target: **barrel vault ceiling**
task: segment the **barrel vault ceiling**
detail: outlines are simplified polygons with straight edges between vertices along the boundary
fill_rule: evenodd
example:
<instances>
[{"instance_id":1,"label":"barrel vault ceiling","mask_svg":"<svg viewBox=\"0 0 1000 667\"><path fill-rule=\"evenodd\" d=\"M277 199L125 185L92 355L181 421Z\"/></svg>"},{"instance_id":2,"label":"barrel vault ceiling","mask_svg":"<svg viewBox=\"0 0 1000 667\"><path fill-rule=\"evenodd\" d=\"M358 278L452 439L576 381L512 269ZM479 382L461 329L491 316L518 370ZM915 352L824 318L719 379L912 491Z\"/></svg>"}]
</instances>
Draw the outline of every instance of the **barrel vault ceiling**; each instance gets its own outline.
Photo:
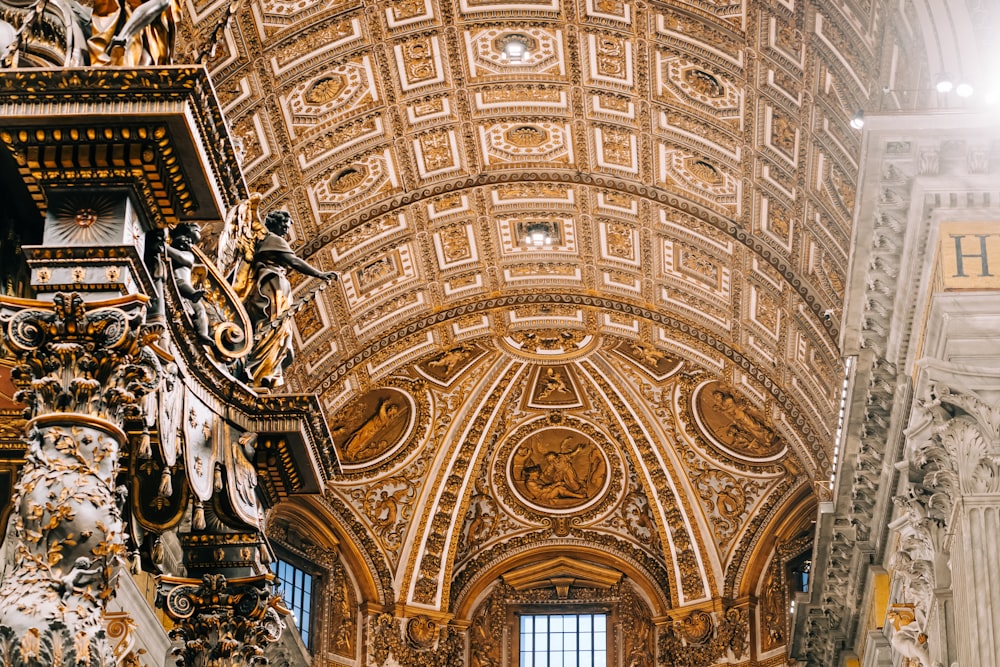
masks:
<instances>
[{"instance_id":1,"label":"barrel vault ceiling","mask_svg":"<svg viewBox=\"0 0 1000 667\"><path fill-rule=\"evenodd\" d=\"M656 612L756 593L764 561L782 538L778 527L790 516L807 514L830 477L843 371L838 342L860 137L848 121L864 104L891 54L899 87L926 75L895 41L892 24L873 0L818 3L801 0L634 2L607 0L406 0L394 2L248 0L229 25L230 2L196 0L182 28L182 44L216 43L209 65L252 191L262 193L262 210L285 208L294 215L293 246L309 261L341 278L297 314L297 357L286 388L320 394L343 466L322 500L342 540L354 543L376 601L451 615L503 562L537 547L601 551L657 585ZM503 54L511 38L528 48L520 63ZM531 233L544 233L549 242L533 246Z\"/></svg>"}]
</instances>

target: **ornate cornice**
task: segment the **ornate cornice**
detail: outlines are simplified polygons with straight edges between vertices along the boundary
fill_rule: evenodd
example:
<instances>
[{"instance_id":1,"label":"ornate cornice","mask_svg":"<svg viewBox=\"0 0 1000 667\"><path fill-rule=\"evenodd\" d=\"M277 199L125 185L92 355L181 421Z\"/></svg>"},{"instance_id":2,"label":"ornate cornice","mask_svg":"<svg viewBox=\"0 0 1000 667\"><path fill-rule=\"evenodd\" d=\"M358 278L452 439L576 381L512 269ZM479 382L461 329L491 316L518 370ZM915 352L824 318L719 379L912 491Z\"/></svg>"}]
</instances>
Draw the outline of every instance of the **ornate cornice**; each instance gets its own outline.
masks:
<instances>
[{"instance_id":1,"label":"ornate cornice","mask_svg":"<svg viewBox=\"0 0 1000 667\"><path fill-rule=\"evenodd\" d=\"M151 69L116 68L46 69L17 69L0 72L0 115L6 119L0 138L16 159L23 177L40 209L45 210L44 186L83 179L110 185L129 184L134 186L148 216L161 228L180 220L222 219L227 211L248 195L229 136L227 126L204 67L176 66ZM203 157L209 172L189 171L186 155ZM57 150L63 161L55 166L42 156ZM38 129L38 117L46 117L44 129Z\"/></svg>"},{"instance_id":2,"label":"ornate cornice","mask_svg":"<svg viewBox=\"0 0 1000 667\"><path fill-rule=\"evenodd\" d=\"M789 418L790 423L799 428L804 440L809 441L822 429L808 420L808 411L799 409L798 402L791 394L779 386L769 373L725 341L706 332L703 328L667 312L611 298L562 292L558 293L530 293L483 299L441 309L434 313L409 322L384 335L335 367L324 378L313 380L312 386L319 392L327 390L358 366L381 351L415 333L463 317L524 304L562 304L582 306L631 315L663 326L677 333L681 339L694 341L722 354L744 372L750 375L773 396Z\"/></svg>"}]
</instances>

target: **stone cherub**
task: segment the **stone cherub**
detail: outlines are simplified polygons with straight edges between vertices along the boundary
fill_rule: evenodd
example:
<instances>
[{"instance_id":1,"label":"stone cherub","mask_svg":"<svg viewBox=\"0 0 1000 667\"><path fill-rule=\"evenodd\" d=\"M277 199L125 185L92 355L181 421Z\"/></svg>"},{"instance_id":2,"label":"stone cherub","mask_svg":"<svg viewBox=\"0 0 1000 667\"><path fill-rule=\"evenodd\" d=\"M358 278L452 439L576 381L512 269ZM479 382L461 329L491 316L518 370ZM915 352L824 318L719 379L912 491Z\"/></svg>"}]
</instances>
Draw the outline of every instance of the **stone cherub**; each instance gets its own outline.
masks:
<instances>
[{"instance_id":1,"label":"stone cherub","mask_svg":"<svg viewBox=\"0 0 1000 667\"><path fill-rule=\"evenodd\" d=\"M77 594L88 592L90 588L101 582L102 565L98 562L95 566L88 557L80 557L75 561L73 566L67 574L60 579L64 599Z\"/></svg>"},{"instance_id":2,"label":"stone cherub","mask_svg":"<svg viewBox=\"0 0 1000 667\"><path fill-rule=\"evenodd\" d=\"M204 289L196 288L192 282L192 271L197 259L191 247L201 240L200 227L194 223L180 223L172 231L170 244L164 247L172 263L174 276L179 292L191 304L192 316L197 336L202 343L213 345L213 340L209 334L209 323L207 311L202 301L206 293Z\"/></svg>"}]
</instances>

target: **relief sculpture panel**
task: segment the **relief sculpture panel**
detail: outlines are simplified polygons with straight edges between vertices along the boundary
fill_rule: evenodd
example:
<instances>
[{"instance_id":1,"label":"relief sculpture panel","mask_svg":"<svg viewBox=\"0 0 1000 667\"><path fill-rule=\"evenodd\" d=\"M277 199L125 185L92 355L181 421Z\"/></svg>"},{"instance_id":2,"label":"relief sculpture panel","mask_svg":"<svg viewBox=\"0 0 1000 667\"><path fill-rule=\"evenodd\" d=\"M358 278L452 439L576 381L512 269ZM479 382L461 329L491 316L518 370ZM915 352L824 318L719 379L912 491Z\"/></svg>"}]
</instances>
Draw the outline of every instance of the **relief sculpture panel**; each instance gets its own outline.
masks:
<instances>
[{"instance_id":1,"label":"relief sculpture panel","mask_svg":"<svg viewBox=\"0 0 1000 667\"><path fill-rule=\"evenodd\" d=\"M771 459L783 452L784 447L773 426L763 413L754 407L731 386L715 381L701 386L695 393L693 401L696 420L709 440L721 446L725 452L746 459Z\"/></svg>"},{"instance_id":2,"label":"relief sculpture panel","mask_svg":"<svg viewBox=\"0 0 1000 667\"><path fill-rule=\"evenodd\" d=\"M392 451L412 432L414 410L411 398L402 391L391 388L379 388L368 392L348 405L338 416L331 429L341 462L346 466L358 466L373 463Z\"/></svg>"},{"instance_id":3,"label":"relief sculpture panel","mask_svg":"<svg viewBox=\"0 0 1000 667\"><path fill-rule=\"evenodd\" d=\"M599 497L606 488L608 479L608 457L599 445L583 434L566 428L550 428L533 433L515 448L508 463L511 486L517 498L529 506L553 512L565 512L579 509Z\"/></svg>"}]
</instances>

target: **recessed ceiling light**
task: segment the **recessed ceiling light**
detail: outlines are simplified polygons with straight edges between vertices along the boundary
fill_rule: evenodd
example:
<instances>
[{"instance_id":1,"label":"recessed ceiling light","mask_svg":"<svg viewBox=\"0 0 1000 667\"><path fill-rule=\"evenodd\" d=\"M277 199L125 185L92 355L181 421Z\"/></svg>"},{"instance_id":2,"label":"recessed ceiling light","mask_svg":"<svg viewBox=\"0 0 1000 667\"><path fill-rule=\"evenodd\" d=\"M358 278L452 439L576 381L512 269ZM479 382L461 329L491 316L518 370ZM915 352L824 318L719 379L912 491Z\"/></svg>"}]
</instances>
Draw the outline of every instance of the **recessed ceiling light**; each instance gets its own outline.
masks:
<instances>
[{"instance_id":1,"label":"recessed ceiling light","mask_svg":"<svg viewBox=\"0 0 1000 667\"><path fill-rule=\"evenodd\" d=\"M551 228L549 224L542 222L528 224L525 230L526 234L521 241L531 246L540 247L551 245L552 241Z\"/></svg>"},{"instance_id":2,"label":"recessed ceiling light","mask_svg":"<svg viewBox=\"0 0 1000 667\"><path fill-rule=\"evenodd\" d=\"M972 95L974 91L973 86L967 82L962 82L956 87L955 91L958 96L963 97L968 97Z\"/></svg>"},{"instance_id":3,"label":"recessed ceiling light","mask_svg":"<svg viewBox=\"0 0 1000 667\"><path fill-rule=\"evenodd\" d=\"M854 129L859 130L863 128L865 120L864 119L864 111L859 109L859 110L855 112L850 121L850 126Z\"/></svg>"},{"instance_id":4,"label":"recessed ceiling light","mask_svg":"<svg viewBox=\"0 0 1000 667\"><path fill-rule=\"evenodd\" d=\"M951 91L954 86L949 74L943 73L938 75L935 85L935 89L940 93L947 93Z\"/></svg>"},{"instance_id":5,"label":"recessed ceiling light","mask_svg":"<svg viewBox=\"0 0 1000 667\"><path fill-rule=\"evenodd\" d=\"M503 54L506 60L513 63L521 63L528 51L528 40L522 35L512 34L507 36L503 40Z\"/></svg>"}]
</instances>

